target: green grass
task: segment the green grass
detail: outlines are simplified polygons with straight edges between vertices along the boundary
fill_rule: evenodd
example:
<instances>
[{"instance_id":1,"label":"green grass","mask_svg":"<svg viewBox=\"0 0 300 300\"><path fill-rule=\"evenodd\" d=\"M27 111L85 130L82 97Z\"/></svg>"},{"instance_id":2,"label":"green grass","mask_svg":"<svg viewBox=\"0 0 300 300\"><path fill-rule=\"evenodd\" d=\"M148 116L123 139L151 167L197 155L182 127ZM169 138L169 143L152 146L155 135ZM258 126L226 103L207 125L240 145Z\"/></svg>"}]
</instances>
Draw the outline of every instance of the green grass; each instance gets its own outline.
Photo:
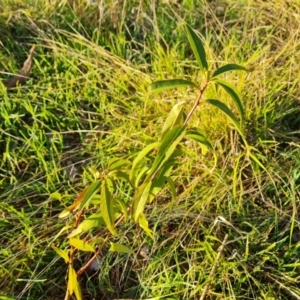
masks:
<instances>
[{"instance_id":1,"label":"green grass","mask_svg":"<svg viewBox=\"0 0 300 300\"><path fill-rule=\"evenodd\" d=\"M73 219L59 219L58 214L89 184L93 182L95 170L104 170L110 158L119 157L133 159L143 147L157 140L167 114L178 101L186 101L187 112L197 95L191 90L179 90L158 94L149 94L148 85L158 79L184 78L202 82L183 32L183 19L205 36L210 64L238 63L252 70L248 73L232 73L223 77L241 92L246 111L248 143L254 148L265 169L258 167L244 152L239 139L231 124L220 112L205 105L199 107L190 125L202 127L213 144L218 160L215 169L212 153L203 154L198 144L184 143L182 163L173 173L177 191L177 198L173 201L168 190L164 190L146 210L150 228L154 230L154 241L147 237L139 227L125 222L117 231L121 234L115 241L128 245L135 251L135 255L115 254L105 250L101 258L101 271L91 276L84 274L80 279L84 299L200 299L206 285L211 284L204 299L300 299L299 276L299 173L299 64L300 58L298 26L300 11L297 0L278 0L272 5L263 1L217 1L210 4L195 0L154 4L155 1L107 1L102 10L83 1L19 1L5 0L0 6L0 76L5 79L20 69L32 44L38 45L31 80L21 87L7 92L1 84L0 119L0 149L2 157L0 167L0 295L5 299L61 299L65 296L67 266L50 246L68 247L63 235L56 237L64 226L73 224ZM226 235L227 241L214 271L210 274ZM89 258L84 254L77 257L76 268L80 268ZM139 254L144 245L149 246L149 259L143 259ZM217 96L232 107L229 97L220 91ZM206 97L216 98L215 90L210 89ZM56 191L62 195L61 201L53 197ZM129 199L124 187L124 199Z\"/></svg>"}]
</instances>

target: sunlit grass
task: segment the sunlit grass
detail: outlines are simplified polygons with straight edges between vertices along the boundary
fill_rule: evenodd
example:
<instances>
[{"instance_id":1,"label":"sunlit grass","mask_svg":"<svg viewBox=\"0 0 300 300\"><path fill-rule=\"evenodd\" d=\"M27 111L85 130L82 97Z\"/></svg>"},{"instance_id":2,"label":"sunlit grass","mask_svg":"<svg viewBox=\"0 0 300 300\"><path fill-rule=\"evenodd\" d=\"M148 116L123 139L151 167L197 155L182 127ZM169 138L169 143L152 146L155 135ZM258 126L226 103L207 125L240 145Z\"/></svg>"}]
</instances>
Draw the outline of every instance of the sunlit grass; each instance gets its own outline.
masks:
<instances>
[{"instance_id":1,"label":"sunlit grass","mask_svg":"<svg viewBox=\"0 0 300 300\"><path fill-rule=\"evenodd\" d=\"M154 234L153 241L138 228L125 223L119 228L120 242L130 245L137 255L119 255L103 252L101 272L89 278L85 274L81 280L85 299L141 298L200 299L206 284L210 286L206 295L207 299L296 299L300 298L299 279L299 223L298 219L299 153L299 39L298 26L300 11L296 1L276 1L273 6L263 1L201 4L197 1L185 1L183 5L136 1L131 3L111 1L101 8L82 1L49 3L45 1L19 2L7 0L0 6L1 76L5 78L18 71L32 44L38 45L31 80L13 91L7 91L1 85L0 120L0 146L2 157L0 168L0 229L1 233L0 268L0 295L18 299L61 299L66 291L66 265L51 248L52 243L65 247L62 236L56 236L64 226L72 224L71 220L61 220L56 216L74 201L75 196L94 180L93 171L105 168L109 159L116 156L132 159L145 146L158 138L166 116L174 104L184 100L189 108L197 95L190 89L151 95L147 88L153 80L172 78L192 79L201 85L201 77L183 35L182 26L184 19L205 36L210 64L237 63L249 68L252 72L223 75L240 91L246 109L248 141L264 166L264 170L249 159L229 121L220 112L202 103L190 125L200 127L212 141L218 160L215 167L212 152L205 153L195 143L184 144L182 163L174 172L178 197L173 201L167 189L146 210ZM219 98L234 107L224 92L210 89L206 98ZM210 273L226 234L228 238L215 271ZM139 253L144 245L150 248L148 258L142 258ZM80 268L87 258L83 255L76 261ZM56 191L63 197L59 200L55 195Z\"/></svg>"}]
</instances>

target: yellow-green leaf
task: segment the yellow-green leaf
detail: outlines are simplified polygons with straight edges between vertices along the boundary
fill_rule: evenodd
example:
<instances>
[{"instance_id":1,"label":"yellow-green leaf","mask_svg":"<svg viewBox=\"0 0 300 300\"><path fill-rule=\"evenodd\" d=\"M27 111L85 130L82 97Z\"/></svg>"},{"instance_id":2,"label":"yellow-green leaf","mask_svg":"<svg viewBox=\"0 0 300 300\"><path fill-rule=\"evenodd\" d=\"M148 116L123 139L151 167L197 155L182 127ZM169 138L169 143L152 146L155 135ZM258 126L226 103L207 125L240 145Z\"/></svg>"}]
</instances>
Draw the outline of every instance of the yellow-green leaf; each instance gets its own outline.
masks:
<instances>
[{"instance_id":1,"label":"yellow-green leaf","mask_svg":"<svg viewBox=\"0 0 300 300\"><path fill-rule=\"evenodd\" d=\"M128 247L118 243L111 243L111 245L109 251L114 252L125 253L129 254L133 254L134 252L129 248Z\"/></svg>"},{"instance_id":2,"label":"yellow-green leaf","mask_svg":"<svg viewBox=\"0 0 300 300\"><path fill-rule=\"evenodd\" d=\"M124 166L129 165L132 163L129 160L117 158L113 158L115 159L111 159L108 164L109 164L109 166L108 170L111 171L118 170L122 170Z\"/></svg>"},{"instance_id":3,"label":"yellow-green leaf","mask_svg":"<svg viewBox=\"0 0 300 300\"><path fill-rule=\"evenodd\" d=\"M173 202L175 200L176 196L176 191L175 184L171 177L167 177L167 181L169 185L172 198Z\"/></svg>"},{"instance_id":4,"label":"yellow-green leaf","mask_svg":"<svg viewBox=\"0 0 300 300\"><path fill-rule=\"evenodd\" d=\"M83 232L89 231L91 229L97 227L97 228L104 227L102 226L106 224L105 223L102 217L102 214L100 213L95 213L90 216L85 220L75 229L68 235L68 238L70 238L82 233Z\"/></svg>"},{"instance_id":5,"label":"yellow-green leaf","mask_svg":"<svg viewBox=\"0 0 300 300\"><path fill-rule=\"evenodd\" d=\"M78 208L84 197L85 193L86 193L88 188L85 188L78 196L72 205L65 209L59 214L59 218L63 218L70 214L72 212L78 209Z\"/></svg>"},{"instance_id":6,"label":"yellow-green leaf","mask_svg":"<svg viewBox=\"0 0 300 300\"><path fill-rule=\"evenodd\" d=\"M238 131L242 138L244 138L244 134L241 127L239 122L235 115L234 114L228 107L227 105L220 101L216 99L208 99L207 102L213 105L218 108L226 114L235 126L235 127Z\"/></svg>"},{"instance_id":7,"label":"yellow-green leaf","mask_svg":"<svg viewBox=\"0 0 300 300\"><path fill-rule=\"evenodd\" d=\"M198 63L198 66L199 64L201 70L203 71L208 69L208 64L207 62L205 50L203 45L200 39L193 29L188 25L186 25L186 34L188 38L190 45Z\"/></svg>"},{"instance_id":8,"label":"yellow-green leaf","mask_svg":"<svg viewBox=\"0 0 300 300\"><path fill-rule=\"evenodd\" d=\"M169 80L165 80L157 81L151 84L149 88L151 92L159 92L164 91L175 88L187 87L191 86L192 87L198 88L198 86L194 83L190 81L181 79L171 79Z\"/></svg>"},{"instance_id":9,"label":"yellow-green leaf","mask_svg":"<svg viewBox=\"0 0 300 300\"><path fill-rule=\"evenodd\" d=\"M149 196L151 189L152 181L149 181L141 192L140 197L138 197L135 199L134 200L134 220L137 221L141 213L143 213L144 209L146 203L149 198Z\"/></svg>"},{"instance_id":10,"label":"yellow-green leaf","mask_svg":"<svg viewBox=\"0 0 300 300\"><path fill-rule=\"evenodd\" d=\"M87 206L92 199L95 194L100 191L99 190L101 185L101 180L96 180L98 181L93 182L87 189L86 193L85 193L81 203L80 204L79 208L80 210Z\"/></svg>"},{"instance_id":11,"label":"yellow-green leaf","mask_svg":"<svg viewBox=\"0 0 300 300\"><path fill-rule=\"evenodd\" d=\"M147 175L146 181L152 177L157 171L171 156L174 152L177 146L184 137L186 132L186 127L182 125L178 125L171 129L165 136L158 151L157 155L154 161L151 169Z\"/></svg>"},{"instance_id":12,"label":"yellow-green leaf","mask_svg":"<svg viewBox=\"0 0 300 300\"><path fill-rule=\"evenodd\" d=\"M74 238L70 238L69 241L70 245L71 245L77 249L84 251L90 252L94 252L95 251L93 247L88 243L80 239Z\"/></svg>"},{"instance_id":13,"label":"yellow-green leaf","mask_svg":"<svg viewBox=\"0 0 300 300\"><path fill-rule=\"evenodd\" d=\"M177 125L181 125L184 123L183 110L184 101L181 102L174 105L167 117L163 127L162 134L162 141L169 130L170 130Z\"/></svg>"},{"instance_id":14,"label":"yellow-green leaf","mask_svg":"<svg viewBox=\"0 0 300 300\"><path fill-rule=\"evenodd\" d=\"M53 245L51 246L56 253L62 258L66 261L64 262L67 263L69 262L69 251L66 251L58 248Z\"/></svg>"},{"instance_id":15,"label":"yellow-green leaf","mask_svg":"<svg viewBox=\"0 0 300 300\"><path fill-rule=\"evenodd\" d=\"M62 197L60 193L59 192L55 192L51 194L50 197L57 200L61 201Z\"/></svg>"},{"instance_id":16,"label":"yellow-green leaf","mask_svg":"<svg viewBox=\"0 0 300 300\"><path fill-rule=\"evenodd\" d=\"M148 154L148 153L157 148L161 145L160 144L159 142L155 142L145 147L137 156L134 160L133 162L131 171L129 177L133 185L137 187L138 183L137 177L141 178L138 175L142 169L145 158Z\"/></svg>"},{"instance_id":17,"label":"yellow-green leaf","mask_svg":"<svg viewBox=\"0 0 300 300\"><path fill-rule=\"evenodd\" d=\"M150 238L154 239L153 232L149 229L148 224L148 222L144 214L145 213L141 213L139 217L138 222L140 226Z\"/></svg>"},{"instance_id":18,"label":"yellow-green leaf","mask_svg":"<svg viewBox=\"0 0 300 300\"><path fill-rule=\"evenodd\" d=\"M232 99L235 103L238 109L240 116L240 117L243 122L244 116L244 109L241 98L240 97L238 93L233 86L231 86L228 82L221 80L216 80L215 82L219 85L230 95Z\"/></svg>"},{"instance_id":19,"label":"yellow-green leaf","mask_svg":"<svg viewBox=\"0 0 300 300\"><path fill-rule=\"evenodd\" d=\"M102 182L101 195L101 202L100 207L102 216L105 223L108 229L111 233L111 234L116 235L115 229L114 226L114 219L115 221L114 214L113 203L113 199L108 188L106 180Z\"/></svg>"},{"instance_id":20,"label":"yellow-green leaf","mask_svg":"<svg viewBox=\"0 0 300 300\"><path fill-rule=\"evenodd\" d=\"M240 70L244 71L248 71L247 69L239 65L235 64L227 64L219 68L215 71L214 72L212 76L213 78L219 76L219 75L229 71Z\"/></svg>"},{"instance_id":21,"label":"yellow-green leaf","mask_svg":"<svg viewBox=\"0 0 300 300\"><path fill-rule=\"evenodd\" d=\"M81 291L79 284L77 280L77 275L75 271L71 265L69 266L68 279L68 290L71 296L74 292L77 300L82 300L82 296Z\"/></svg>"}]
</instances>

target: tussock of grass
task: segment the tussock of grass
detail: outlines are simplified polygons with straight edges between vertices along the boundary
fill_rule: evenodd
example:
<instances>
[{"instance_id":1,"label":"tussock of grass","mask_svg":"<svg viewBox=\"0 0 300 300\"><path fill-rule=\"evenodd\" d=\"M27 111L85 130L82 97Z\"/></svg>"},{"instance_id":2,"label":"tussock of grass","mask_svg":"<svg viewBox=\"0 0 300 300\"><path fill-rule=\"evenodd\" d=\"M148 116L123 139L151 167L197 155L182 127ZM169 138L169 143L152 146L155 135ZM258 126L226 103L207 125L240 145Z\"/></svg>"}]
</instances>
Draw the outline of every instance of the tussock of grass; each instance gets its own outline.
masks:
<instances>
[{"instance_id":1,"label":"tussock of grass","mask_svg":"<svg viewBox=\"0 0 300 300\"><path fill-rule=\"evenodd\" d=\"M178 195L174 201L166 189L146 211L155 234L152 242L140 229L125 223L119 229L119 242L130 245L137 254L132 256L103 252L100 272L90 278L86 274L80 279L85 299L112 299L123 298L146 299L200 299L206 285L210 286L204 299L299 299L299 222L298 218L299 196L299 104L299 39L298 27L300 11L297 1L278 0L273 3L241 1L217 1L209 4L193 1L156 3L109 1L103 7L79 1L36 2L32 3L7 0L0 5L0 61L2 79L18 72L32 44L38 45L31 80L13 91L7 91L1 86L0 119L0 146L2 157L0 168L0 232L0 285L1 295L17 299L57 299L63 297L66 287L65 277L66 265L50 247L53 242L64 248L63 236L56 236L64 226L73 222L58 219L57 215L74 200L75 196L94 179L93 170L104 169L109 158L117 156L131 159L145 146L157 138L167 114L175 103L183 100L189 108L196 95L190 89L152 95L146 89L153 80L172 78L191 78L201 83L201 73L195 68L180 25L186 20L206 38L210 64L238 63L251 69L251 73L223 75L242 93L247 117L247 138L265 169L261 168L248 158L236 133L221 113L202 104L191 124L202 128L213 143L218 159L216 167L211 153L205 154L195 143L184 144L182 163L174 172ZM230 107L232 101L219 91L208 90L207 98L221 97ZM214 271L210 274L226 235L227 241ZM149 258L143 258L138 254L144 245L149 246ZM86 255L79 256L77 262L79 268L87 259ZM59 201L52 195L57 192L63 196Z\"/></svg>"}]
</instances>

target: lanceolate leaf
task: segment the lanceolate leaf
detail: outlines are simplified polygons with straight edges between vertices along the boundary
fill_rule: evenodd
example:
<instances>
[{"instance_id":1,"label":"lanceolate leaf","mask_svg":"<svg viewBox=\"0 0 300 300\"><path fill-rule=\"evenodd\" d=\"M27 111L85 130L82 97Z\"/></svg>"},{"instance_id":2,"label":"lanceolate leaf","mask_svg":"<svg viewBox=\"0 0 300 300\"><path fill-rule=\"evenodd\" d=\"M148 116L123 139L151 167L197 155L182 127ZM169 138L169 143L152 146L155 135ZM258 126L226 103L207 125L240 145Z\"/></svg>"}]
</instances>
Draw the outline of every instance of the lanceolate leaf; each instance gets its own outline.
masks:
<instances>
[{"instance_id":1,"label":"lanceolate leaf","mask_svg":"<svg viewBox=\"0 0 300 300\"><path fill-rule=\"evenodd\" d=\"M113 252L117 252L122 253L132 254L134 253L131 249L124 245L117 243L112 243L110 247L109 251Z\"/></svg>"},{"instance_id":2,"label":"lanceolate leaf","mask_svg":"<svg viewBox=\"0 0 300 300\"><path fill-rule=\"evenodd\" d=\"M149 203L151 203L157 194L162 190L165 185L165 184L167 181L167 177L163 176L159 176L161 177L155 177L153 181L153 183L151 189L151 194L149 196Z\"/></svg>"},{"instance_id":3,"label":"lanceolate leaf","mask_svg":"<svg viewBox=\"0 0 300 300\"><path fill-rule=\"evenodd\" d=\"M63 250L58 248L53 245L52 246L52 247L58 255L64 259L65 261L65 263L68 263L69 262L69 258L68 251Z\"/></svg>"},{"instance_id":4,"label":"lanceolate leaf","mask_svg":"<svg viewBox=\"0 0 300 300\"><path fill-rule=\"evenodd\" d=\"M186 34L188 38L189 42L197 61L199 66L202 71L204 71L208 69L208 64L207 62L205 50L202 43L200 39L197 35L189 25L186 25Z\"/></svg>"},{"instance_id":5,"label":"lanceolate leaf","mask_svg":"<svg viewBox=\"0 0 300 300\"><path fill-rule=\"evenodd\" d=\"M148 165L146 165L142 167L139 171L135 179L134 184L135 187L139 186L139 184L145 174L150 170L150 166Z\"/></svg>"},{"instance_id":6,"label":"lanceolate leaf","mask_svg":"<svg viewBox=\"0 0 300 300\"><path fill-rule=\"evenodd\" d=\"M89 188L85 188L78 196L72 205L65 209L59 214L59 218L63 218L70 214L72 212L76 210L77 210L85 195L88 189Z\"/></svg>"},{"instance_id":7,"label":"lanceolate leaf","mask_svg":"<svg viewBox=\"0 0 300 300\"><path fill-rule=\"evenodd\" d=\"M229 118L235 126L238 131L242 137L244 136L240 126L239 122L232 111L222 102L218 100L214 99L208 99L207 102L213 105L225 113Z\"/></svg>"},{"instance_id":8,"label":"lanceolate leaf","mask_svg":"<svg viewBox=\"0 0 300 300\"><path fill-rule=\"evenodd\" d=\"M141 213L139 217L138 222L140 226L150 238L154 239L153 234L153 232L149 229L148 222L145 215L143 214L145 213Z\"/></svg>"},{"instance_id":9,"label":"lanceolate leaf","mask_svg":"<svg viewBox=\"0 0 300 300\"><path fill-rule=\"evenodd\" d=\"M154 142L156 143L153 143L144 148L137 156L134 160L132 166L132 168L130 174L130 179L133 185L135 185L136 181L136 177L137 177L143 165L144 160L148 153L155 149L159 147L160 143L158 142Z\"/></svg>"},{"instance_id":10,"label":"lanceolate leaf","mask_svg":"<svg viewBox=\"0 0 300 300\"><path fill-rule=\"evenodd\" d=\"M175 150L177 146L183 138L185 136L186 130L185 126L184 126L179 125L171 129L166 135L163 141L162 142L152 166L151 170L149 172L145 181L146 181L151 178L164 163L165 162L169 159Z\"/></svg>"},{"instance_id":11,"label":"lanceolate leaf","mask_svg":"<svg viewBox=\"0 0 300 300\"><path fill-rule=\"evenodd\" d=\"M120 171L116 171L116 173L114 175L115 177L126 182L129 182L130 184L130 181L128 173L127 173Z\"/></svg>"},{"instance_id":12,"label":"lanceolate leaf","mask_svg":"<svg viewBox=\"0 0 300 300\"><path fill-rule=\"evenodd\" d=\"M120 212L123 213L125 221L128 217L128 207L127 207L125 202L121 199L119 198L115 199L118 201L116 201L117 207L118 207Z\"/></svg>"},{"instance_id":13,"label":"lanceolate leaf","mask_svg":"<svg viewBox=\"0 0 300 300\"><path fill-rule=\"evenodd\" d=\"M95 194L98 193L101 185L101 181L99 180L97 180L89 186L87 190L79 207L80 210L87 206L92 199Z\"/></svg>"},{"instance_id":14,"label":"lanceolate leaf","mask_svg":"<svg viewBox=\"0 0 300 300\"><path fill-rule=\"evenodd\" d=\"M123 167L127 165L129 165L132 163L129 160L117 158L114 158L109 161L109 171L120 170L122 170Z\"/></svg>"},{"instance_id":15,"label":"lanceolate leaf","mask_svg":"<svg viewBox=\"0 0 300 300\"><path fill-rule=\"evenodd\" d=\"M135 222L137 221L141 213L143 213L144 209L144 208L149 197L149 195L151 191L152 182L151 180L144 186L145 185L140 186L142 187L141 192L140 191L135 199L134 197L134 206L133 204L134 209L133 214L134 212L134 218Z\"/></svg>"},{"instance_id":16,"label":"lanceolate leaf","mask_svg":"<svg viewBox=\"0 0 300 300\"><path fill-rule=\"evenodd\" d=\"M77 280L77 276L76 272L71 265L69 265L68 280L68 290L71 296L74 292L77 300L82 300L82 296L81 291L79 284Z\"/></svg>"},{"instance_id":17,"label":"lanceolate leaf","mask_svg":"<svg viewBox=\"0 0 300 300\"><path fill-rule=\"evenodd\" d=\"M187 137L204 145L208 148L211 149L213 149L213 147L212 145L204 134L196 130L191 130L186 133L186 137Z\"/></svg>"},{"instance_id":18,"label":"lanceolate leaf","mask_svg":"<svg viewBox=\"0 0 300 300\"><path fill-rule=\"evenodd\" d=\"M102 214L100 213L95 213L90 216L81 223L80 223L78 227L71 232L68 236L68 238L70 238L80 234L84 232L88 231L93 228L98 227L96 228L104 227L102 226L106 224L105 223L102 217Z\"/></svg>"},{"instance_id":19,"label":"lanceolate leaf","mask_svg":"<svg viewBox=\"0 0 300 300\"><path fill-rule=\"evenodd\" d=\"M80 239L74 238L70 238L69 242L70 244L71 245L77 249L84 251L90 252L94 252L94 250L93 246L84 241Z\"/></svg>"},{"instance_id":20,"label":"lanceolate leaf","mask_svg":"<svg viewBox=\"0 0 300 300\"><path fill-rule=\"evenodd\" d=\"M242 102L236 90L228 83L224 81L220 80L216 80L215 82L219 85L224 88L224 89L231 97L235 103L239 111L240 117L242 122L244 118L244 110Z\"/></svg>"},{"instance_id":21,"label":"lanceolate leaf","mask_svg":"<svg viewBox=\"0 0 300 300\"><path fill-rule=\"evenodd\" d=\"M247 71L247 69L239 65L235 64L227 64L219 68L214 72L212 76L213 78L219 76L219 75L229 71L240 70Z\"/></svg>"},{"instance_id":22,"label":"lanceolate leaf","mask_svg":"<svg viewBox=\"0 0 300 300\"><path fill-rule=\"evenodd\" d=\"M112 234L115 235L114 222L114 215L113 204L113 200L109 191L106 180L102 182L101 195L101 202L100 207L102 216L107 227Z\"/></svg>"},{"instance_id":23,"label":"lanceolate leaf","mask_svg":"<svg viewBox=\"0 0 300 300\"><path fill-rule=\"evenodd\" d=\"M199 87L194 83L190 81L182 79L171 79L169 80L165 80L157 81L151 84L149 88L151 92L160 92L165 91L171 89L185 87L189 87L189 86L197 88Z\"/></svg>"},{"instance_id":24,"label":"lanceolate leaf","mask_svg":"<svg viewBox=\"0 0 300 300\"><path fill-rule=\"evenodd\" d=\"M167 117L163 127L162 134L162 140L163 140L167 132L171 129L177 125L181 125L184 123L183 110L183 105L185 102L182 101L182 102L175 104Z\"/></svg>"},{"instance_id":25,"label":"lanceolate leaf","mask_svg":"<svg viewBox=\"0 0 300 300\"><path fill-rule=\"evenodd\" d=\"M171 177L167 177L167 179L170 189L173 202L174 201L176 197L176 191L175 184L172 178Z\"/></svg>"},{"instance_id":26,"label":"lanceolate leaf","mask_svg":"<svg viewBox=\"0 0 300 300\"><path fill-rule=\"evenodd\" d=\"M176 160L172 159L170 160L164 164L157 174L157 175L153 180L152 186L151 188L151 192L149 196L149 202L151 203L156 196L164 187L175 163L175 161Z\"/></svg>"},{"instance_id":27,"label":"lanceolate leaf","mask_svg":"<svg viewBox=\"0 0 300 300\"><path fill-rule=\"evenodd\" d=\"M60 213L59 218L63 218L65 217L72 212L78 209L82 209L87 205L89 204L93 197L99 190L101 184L100 180L98 180L92 184L87 188L82 191L78 196L73 204L64 210L62 211L64 212Z\"/></svg>"}]
</instances>

